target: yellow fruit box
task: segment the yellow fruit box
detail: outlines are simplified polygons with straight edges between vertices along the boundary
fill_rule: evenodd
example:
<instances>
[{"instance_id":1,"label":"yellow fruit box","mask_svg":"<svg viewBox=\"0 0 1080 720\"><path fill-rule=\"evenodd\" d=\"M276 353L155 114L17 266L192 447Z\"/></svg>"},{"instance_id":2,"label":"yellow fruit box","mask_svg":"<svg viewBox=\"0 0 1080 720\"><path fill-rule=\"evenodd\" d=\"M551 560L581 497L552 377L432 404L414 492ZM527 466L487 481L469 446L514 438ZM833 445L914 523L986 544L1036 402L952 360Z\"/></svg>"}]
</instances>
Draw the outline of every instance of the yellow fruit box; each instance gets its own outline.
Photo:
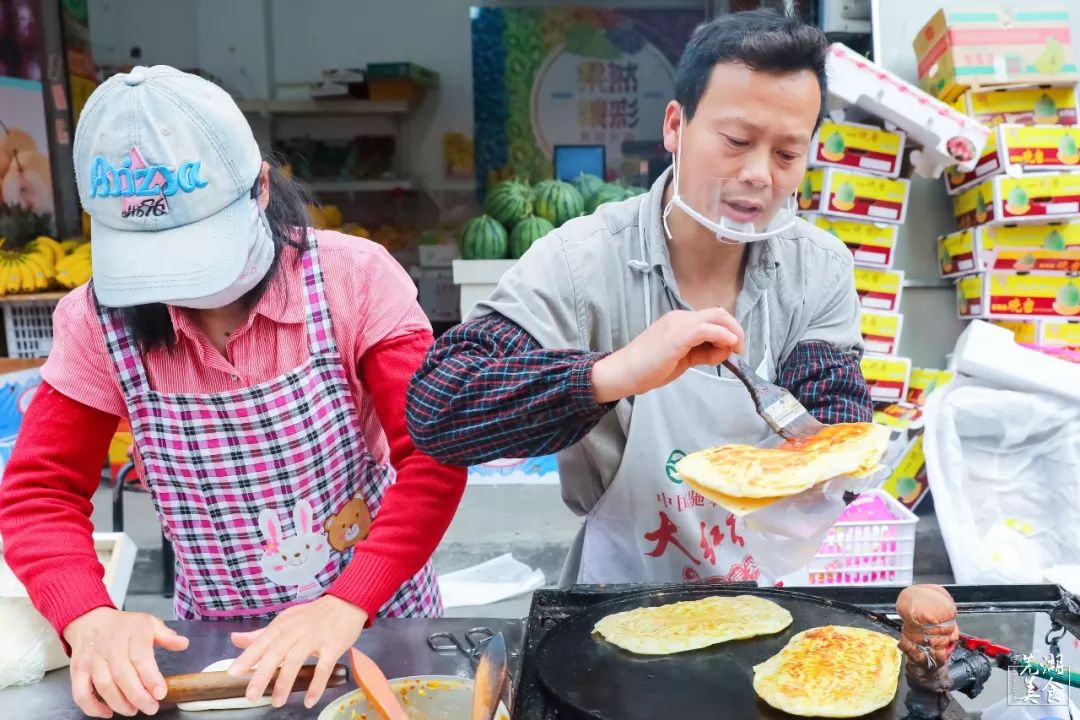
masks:
<instances>
[{"instance_id":1,"label":"yellow fruit box","mask_svg":"<svg viewBox=\"0 0 1080 720\"><path fill-rule=\"evenodd\" d=\"M809 166L814 167L830 166L854 169L894 178L900 173L906 136L903 132L886 130L870 125L842 122L824 121L812 139Z\"/></svg>"},{"instance_id":2,"label":"yellow fruit box","mask_svg":"<svg viewBox=\"0 0 1080 720\"><path fill-rule=\"evenodd\" d=\"M894 497L902 504L910 510L914 510L917 506L926 496L929 488L923 446L923 436L919 435L912 440L911 444L896 463L890 476L882 485L882 489Z\"/></svg>"},{"instance_id":3,"label":"yellow fruit box","mask_svg":"<svg viewBox=\"0 0 1080 720\"><path fill-rule=\"evenodd\" d=\"M820 215L815 215L808 220L818 227L832 234L842 241L853 253L855 264L864 267L879 269L891 269L893 265L899 226L881 223L874 223L844 219Z\"/></svg>"},{"instance_id":4,"label":"yellow fruit box","mask_svg":"<svg viewBox=\"0 0 1080 720\"><path fill-rule=\"evenodd\" d=\"M1004 123L1027 125L1078 125L1077 95L1075 85L1056 87L1047 86L1037 87L1017 87L967 91L952 103L956 109L991 127Z\"/></svg>"},{"instance_id":5,"label":"yellow fruit box","mask_svg":"<svg viewBox=\"0 0 1080 720\"><path fill-rule=\"evenodd\" d=\"M1037 321L1014 321L992 320L991 324L1010 330L1014 334L1015 342L1034 345L1038 344L1039 334L1041 331L1041 323Z\"/></svg>"},{"instance_id":6,"label":"yellow fruit box","mask_svg":"<svg viewBox=\"0 0 1080 720\"><path fill-rule=\"evenodd\" d=\"M954 377L951 372L942 370L914 368L911 373L907 397L907 402L918 407L924 406L926 399L931 393L949 383Z\"/></svg>"},{"instance_id":7,"label":"yellow fruit box","mask_svg":"<svg viewBox=\"0 0 1080 720\"><path fill-rule=\"evenodd\" d=\"M910 180L889 178L832 168L825 168L820 171L824 174L819 213L875 222L902 224L906 217L910 184Z\"/></svg>"},{"instance_id":8,"label":"yellow fruit box","mask_svg":"<svg viewBox=\"0 0 1080 720\"><path fill-rule=\"evenodd\" d=\"M897 355L903 324L903 315L899 313L880 312L863 309L861 315L860 325L866 352L882 355Z\"/></svg>"},{"instance_id":9,"label":"yellow fruit box","mask_svg":"<svg viewBox=\"0 0 1080 720\"><path fill-rule=\"evenodd\" d=\"M949 10L941 9L930 18L912 42L916 56L919 85L926 91L945 101L952 101L967 89L990 85L1054 83L1063 84L1078 81L1077 70L1070 32L1068 10L1065 4L1038 6L1016 3L1009 7L990 7Z\"/></svg>"},{"instance_id":10,"label":"yellow fruit box","mask_svg":"<svg viewBox=\"0 0 1080 720\"><path fill-rule=\"evenodd\" d=\"M904 275L903 271L882 271L856 267L854 271L854 283L863 309L891 312L898 312L903 287Z\"/></svg>"},{"instance_id":11,"label":"yellow fruit box","mask_svg":"<svg viewBox=\"0 0 1080 720\"><path fill-rule=\"evenodd\" d=\"M938 237L937 244L938 248L939 272L943 278L959 277L977 272L983 269L980 250L976 240L976 229L970 228Z\"/></svg>"},{"instance_id":12,"label":"yellow fruit box","mask_svg":"<svg viewBox=\"0 0 1080 720\"><path fill-rule=\"evenodd\" d=\"M1080 128L1060 126L1030 126L1003 124L996 128L996 142L1004 173L1011 175L1034 171L1061 170L1075 170L1080 162Z\"/></svg>"},{"instance_id":13,"label":"yellow fruit box","mask_svg":"<svg viewBox=\"0 0 1080 720\"><path fill-rule=\"evenodd\" d=\"M999 148L996 133L992 131L981 155L976 162L975 168L967 172L960 171L957 166L949 167L944 174L947 193L951 195L956 195L978 184L988 177L999 174L1003 171L1003 162L999 152Z\"/></svg>"},{"instance_id":14,"label":"yellow fruit box","mask_svg":"<svg viewBox=\"0 0 1080 720\"><path fill-rule=\"evenodd\" d=\"M959 277L988 270L997 270L1021 272L1040 271L1073 273L1080 272L1080 223L1049 223L1035 225L981 226L938 237L939 272L943 278Z\"/></svg>"},{"instance_id":15,"label":"yellow fruit box","mask_svg":"<svg viewBox=\"0 0 1080 720\"><path fill-rule=\"evenodd\" d=\"M821 200L821 192L824 184L825 170L807 170L798 191L797 202L800 212L813 213L820 210Z\"/></svg>"},{"instance_id":16,"label":"yellow fruit box","mask_svg":"<svg viewBox=\"0 0 1080 720\"><path fill-rule=\"evenodd\" d=\"M1051 321L1040 322L1039 328L1040 332L1037 345L1053 348L1064 348L1080 352L1080 322L1072 321Z\"/></svg>"},{"instance_id":17,"label":"yellow fruit box","mask_svg":"<svg viewBox=\"0 0 1080 720\"><path fill-rule=\"evenodd\" d=\"M1025 320L1055 318L1071 318L1080 315L1080 278L1062 275L1034 274L1021 275L1007 272L989 272L959 279L957 283L958 313L961 318L981 318Z\"/></svg>"},{"instance_id":18,"label":"yellow fruit box","mask_svg":"<svg viewBox=\"0 0 1080 720\"><path fill-rule=\"evenodd\" d=\"M867 354L862 358L861 365L863 375L870 389L871 399L875 402L894 402L903 400L907 395L909 380L911 372L911 362L910 358L900 357L878 356Z\"/></svg>"},{"instance_id":19,"label":"yellow fruit box","mask_svg":"<svg viewBox=\"0 0 1080 720\"><path fill-rule=\"evenodd\" d=\"M1080 173L1048 172L1018 177L998 176L990 178L954 197L954 212L959 228L964 229L988 222L1003 223L1044 223L1056 220L1068 220L1080 218Z\"/></svg>"},{"instance_id":20,"label":"yellow fruit box","mask_svg":"<svg viewBox=\"0 0 1080 720\"><path fill-rule=\"evenodd\" d=\"M921 409L904 403L895 403L881 406L873 412L873 422L895 429L903 430L917 425L923 414Z\"/></svg>"}]
</instances>

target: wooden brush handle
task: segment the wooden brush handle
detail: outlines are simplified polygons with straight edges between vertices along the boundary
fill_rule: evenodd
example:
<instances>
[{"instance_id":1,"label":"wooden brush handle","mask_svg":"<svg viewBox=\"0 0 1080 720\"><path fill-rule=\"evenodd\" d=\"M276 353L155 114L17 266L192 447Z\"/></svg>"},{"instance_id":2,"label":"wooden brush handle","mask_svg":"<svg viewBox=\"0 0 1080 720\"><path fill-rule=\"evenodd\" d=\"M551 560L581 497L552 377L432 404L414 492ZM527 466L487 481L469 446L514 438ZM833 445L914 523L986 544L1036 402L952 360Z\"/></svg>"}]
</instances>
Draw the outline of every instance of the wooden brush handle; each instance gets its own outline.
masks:
<instances>
[{"instance_id":1,"label":"wooden brush handle","mask_svg":"<svg viewBox=\"0 0 1080 720\"><path fill-rule=\"evenodd\" d=\"M166 676L167 693L161 702L180 703L243 697L252 675L234 677L223 671ZM315 670L314 665L305 665L299 670L291 692L305 690L310 686ZM337 664L327 684L327 688L340 686L346 682L348 671L344 665ZM278 676L275 672L264 693L266 695L271 695Z\"/></svg>"}]
</instances>

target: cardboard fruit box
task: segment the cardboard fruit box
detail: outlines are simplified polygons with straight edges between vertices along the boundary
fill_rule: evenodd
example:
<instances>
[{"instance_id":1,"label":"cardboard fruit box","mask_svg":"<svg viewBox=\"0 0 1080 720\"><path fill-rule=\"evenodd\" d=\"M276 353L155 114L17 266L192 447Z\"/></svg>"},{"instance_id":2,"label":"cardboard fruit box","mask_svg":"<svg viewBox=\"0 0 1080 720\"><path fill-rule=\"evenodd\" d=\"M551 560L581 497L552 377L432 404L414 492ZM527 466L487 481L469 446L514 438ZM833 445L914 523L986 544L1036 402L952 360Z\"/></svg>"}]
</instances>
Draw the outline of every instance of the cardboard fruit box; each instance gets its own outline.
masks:
<instances>
[{"instance_id":1,"label":"cardboard fruit box","mask_svg":"<svg viewBox=\"0 0 1080 720\"><path fill-rule=\"evenodd\" d=\"M964 277L957 281L958 314L960 318L978 318L1012 320L1069 319L1080 316L1080 278L1057 274L1034 273L1028 274L995 271Z\"/></svg>"},{"instance_id":2,"label":"cardboard fruit box","mask_svg":"<svg viewBox=\"0 0 1080 720\"><path fill-rule=\"evenodd\" d=\"M1002 123L1037 125L1041 124L1075 126L1078 122L1077 92L1074 85L1065 86L1015 87L967 91L953 102L953 106L967 115L993 128Z\"/></svg>"},{"instance_id":3,"label":"cardboard fruit box","mask_svg":"<svg viewBox=\"0 0 1080 720\"><path fill-rule=\"evenodd\" d=\"M861 313L860 326L866 352L881 355L897 355L900 339L903 327L903 314L878 311L863 309Z\"/></svg>"},{"instance_id":4,"label":"cardboard fruit box","mask_svg":"<svg viewBox=\"0 0 1080 720\"><path fill-rule=\"evenodd\" d=\"M959 277L987 270L1009 270L1020 272L1035 270L1062 272L1080 272L1080 223L1049 223L1025 225L984 225L938 237L939 272L943 278Z\"/></svg>"},{"instance_id":5,"label":"cardboard fruit box","mask_svg":"<svg viewBox=\"0 0 1080 720\"><path fill-rule=\"evenodd\" d=\"M874 402L895 402L904 399L907 395L911 369L911 359L903 357L879 356L867 354L862 358L861 365L862 373L870 389L871 397Z\"/></svg>"},{"instance_id":6,"label":"cardboard fruit box","mask_svg":"<svg viewBox=\"0 0 1080 720\"><path fill-rule=\"evenodd\" d=\"M809 163L812 168L830 166L857 170L893 178L900 174L906 137L903 132L886 130L871 125L825 120L812 139Z\"/></svg>"},{"instance_id":7,"label":"cardboard fruit box","mask_svg":"<svg viewBox=\"0 0 1080 720\"><path fill-rule=\"evenodd\" d=\"M999 176L992 177L954 197L954 212L959 228L964 229L988 222L1005 223L1044 223L1055 220L1069 220L1080 217L1080 173L1052 172L1017 177Z\"/></svg>"},{"instance_id":8,"label":"cardboard fruit box","mask_svg":"<svg viewBox=\"0 0 1080 720\"><path fill-rule=\"evenodd\" d=\"M1076 171L1080 162L1080 129L1074 127L1053 125L1029 126L1014 124L1002 124L997 126L988 143L986 150L979 160L974 171L965 174L951 167L946 174L947 192L954 195L991 176L1002 174L1016 176L1024 173L1044 171Z\"/></svg>"},{"instance_id":9,"label":"cardboard fruit box","mask_svg":"<svg viewBox=\"0 0 1080 720\"><path fill-rule=\"evenodd\" d=\"M1053 348L1062 348L1080 352L1080 321L1068 321L1048 320L1039 323L1039 334L1037 344L1044 347Z\"/></svg>"},{"instance_id":10,"label":"cardboard fruit box","mask_svg":"<svg viewBox=\"0 0 1080 720\"><path fill-rule=\"evenodd\" d=\"M904 275L903 271L883 271L856 267L854 271L854 282L861 306L865 309L889 312L898 312L903 288Z\"/></svg>"},{"instance_id":11,"label":"cardboard fruit box","mask_svg":"<svg viewBox=\"0 0 1080 720\"><path fill-rule=\"evenodd\" d=\"M818 227L832 234L844 243L852 253L856 265L876 269L891 269L895 258L896 243L898 235L898 226L889 224L865 222L821 215L814 215L806 218Z\"/></svg>"},{"instance_id":12,"label":"cardboard fruit box","mask_svg":"<svg viewBox=\"0 0 1080 720\"><path fill-rule=\"evenodd\" d=\"M1014 333L1015 341L1018 343L1034 345L1038 344L1041 322L1037 321L1018 321L994 320L990 323L1009 330Z\"/></svg>"},{"instance_id":13,"label":"cardboard fruit box","mask_svg":"<svg viewBox=\"0 0 1080 720\"><path fill-rule=\"evenodd\" d=\"M938 10L923 27L913 41L920 88L946 101L952 101L967 89L990 85L1056 83L1076 83L1077 69L1070 31L1068 6L1064 4L1041 6L1016 3L1009 7L989 6Z\"/></svg>"},{"instance_id":14,"label":"cardboard fruit box","mask_svg":"<svg viewBox=\"0 0 1080 720\"><path fill-rule=\"evenodd\" d=\"M816 213L820 211L822 196L821 192L824 184L825 174L825 169L810 169L805 174L797 194L797 204L801 213Z\"/></svg>"},{"instance_id":15,"label":"cardboard fruit box","mask_svg":"<svg viewBox=\"0 0 1080 720\"><path fill-rule=\"evenodd\" d=\"M934 391L950 382L954 378L953 373L946 370L942 370L919 368L912 368L906 401L911 404L920 407L924 406L927 398Z\"/></svg>"},{"instance_id":16,"label":"cardboard fruit box","mask_svg":"<svg viewBox=\"0 0 1080 720\"><path fill-rule=\"evenodd\" d=\"M910 180L888 178L834 168L825 168L820 171L823 175L819 213L873 222L902 224L907 215Z\"/></svg>"}]
</instances>

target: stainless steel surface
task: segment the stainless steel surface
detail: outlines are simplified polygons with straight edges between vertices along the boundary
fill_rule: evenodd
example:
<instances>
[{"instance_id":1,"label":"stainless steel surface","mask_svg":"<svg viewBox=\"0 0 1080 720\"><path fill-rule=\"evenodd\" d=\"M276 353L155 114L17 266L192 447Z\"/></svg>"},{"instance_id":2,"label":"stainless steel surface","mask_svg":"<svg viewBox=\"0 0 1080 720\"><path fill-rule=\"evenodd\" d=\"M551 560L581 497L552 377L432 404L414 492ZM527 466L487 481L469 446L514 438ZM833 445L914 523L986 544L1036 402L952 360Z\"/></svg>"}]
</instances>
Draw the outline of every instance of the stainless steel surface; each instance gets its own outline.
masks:
<instances>
[{"instance_id":1,"label":"stainless steel surface","mask_svg":"<svg viewBox=\"0 0 1080 720\"><path fill-rule=\"evenodd\" d=\"M426 619L379 620L373 627L364 631L357 646L378 662L385 674L391 678L425 674L451 675L472 679L473 669L469 660L461 653L441 654L432 652L427 643L429 634L442 631L460 634L479 625L486 625L496 632L502 632L507 640L511 673L517 672L523 625L521 620L467 619ZM181 653L158 652L159 667L165 675L196 672L218 659L238 656L240 652L229 641L230 632L253 630L260 626L257 622L172 622L170 626L191 639L189 651ZM51 720L80 720L84 717L71 698L69 671L65 668L50 673L39 683L29 686L0 690L0 720L15 720L25 718L47 718ZM294 694L285 707L278 709L268 707L249 710L213 712L211 720L295 720L315 718L321 709L338 697L355 689L352 681L327 692L320 703L310 710L303 707L303 694ZM163 708L155 718L192 720L211 717L205 713L184 713L171 706Z\"/></svg>"}]
</instances>

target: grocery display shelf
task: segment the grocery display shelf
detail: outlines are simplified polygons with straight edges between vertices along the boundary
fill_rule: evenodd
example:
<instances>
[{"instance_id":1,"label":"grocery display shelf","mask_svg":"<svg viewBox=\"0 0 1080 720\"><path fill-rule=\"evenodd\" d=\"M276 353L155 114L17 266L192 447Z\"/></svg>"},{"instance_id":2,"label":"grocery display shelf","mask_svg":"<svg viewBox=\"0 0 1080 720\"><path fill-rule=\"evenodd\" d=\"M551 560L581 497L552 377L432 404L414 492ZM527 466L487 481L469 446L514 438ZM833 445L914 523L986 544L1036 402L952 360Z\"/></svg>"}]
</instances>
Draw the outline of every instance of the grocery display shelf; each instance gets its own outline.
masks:
<instances>
[{"instance_id":1,"label":"grocery display shelf","mask_svg":"<svg viewBox=\"0 0 1080 720\"><path fill-rule=\"evenodd\" d=\"M51 291L53 292L11 294L0 296L0 303L9 303L35 301L56 301L61 299L67 295L69 291Z\"/></svg>"}]
</instances>

